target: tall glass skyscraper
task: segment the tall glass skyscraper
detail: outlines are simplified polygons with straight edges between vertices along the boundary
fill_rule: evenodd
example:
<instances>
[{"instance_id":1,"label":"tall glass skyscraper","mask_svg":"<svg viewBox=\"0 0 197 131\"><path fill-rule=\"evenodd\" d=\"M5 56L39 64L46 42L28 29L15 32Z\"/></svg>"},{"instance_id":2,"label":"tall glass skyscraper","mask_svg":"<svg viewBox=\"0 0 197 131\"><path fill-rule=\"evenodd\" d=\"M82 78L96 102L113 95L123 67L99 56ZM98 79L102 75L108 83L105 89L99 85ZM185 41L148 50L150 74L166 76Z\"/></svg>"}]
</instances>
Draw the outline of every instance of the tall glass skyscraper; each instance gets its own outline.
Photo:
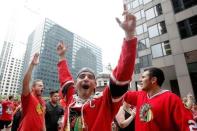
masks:
<instances>
[{"instance_id":1,"label":"tall glass skyscraper","mask_svg":"<svg viewBox=\"0 0 197 131\"><path fill-rule=\"evenodd\" d=\"M56 53L56 48L58 41L62 40L67 44L69 48L66 54L67 61L72 74L76 79L76 75L79 70L83 67L89 67L91 68L97 73L102 71L102 54L101 49L90 42L75 34L62 27L59 25L48 19L45 19L44 23L43 23L36 28L30 35L28 40L24 66L24 70L25 72L33 56L36 52L40 52L40 62L36 67L33 73L33 79L42 79L46 88L44 94L47 95L51 89L57 89L59 88L59 84L57 70L57 65L59 57Z\"/></svg>"}]
</instances>

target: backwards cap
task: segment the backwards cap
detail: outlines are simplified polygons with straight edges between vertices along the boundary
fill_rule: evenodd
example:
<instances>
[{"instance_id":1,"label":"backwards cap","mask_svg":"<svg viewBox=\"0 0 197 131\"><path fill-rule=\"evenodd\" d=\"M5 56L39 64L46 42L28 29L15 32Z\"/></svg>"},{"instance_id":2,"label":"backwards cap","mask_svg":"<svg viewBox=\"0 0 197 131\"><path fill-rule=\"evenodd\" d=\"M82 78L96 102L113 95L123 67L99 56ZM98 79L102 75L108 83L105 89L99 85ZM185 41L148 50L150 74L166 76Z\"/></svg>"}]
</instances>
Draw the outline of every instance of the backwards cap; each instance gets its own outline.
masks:
<instances>
[{"instance_id":1,"label":"backwards cap","mask_svg":"<svg viewBox=\"0 0 197 131\"><path fill-rule=\"evenodd\" d=\"M94 71L90 68L86 67L85 67L81 69L80 69L78 73L77 74L77 79L79 75L83 72L87 72L91 73L96 79Z\"/></svg>"}]
</instances>

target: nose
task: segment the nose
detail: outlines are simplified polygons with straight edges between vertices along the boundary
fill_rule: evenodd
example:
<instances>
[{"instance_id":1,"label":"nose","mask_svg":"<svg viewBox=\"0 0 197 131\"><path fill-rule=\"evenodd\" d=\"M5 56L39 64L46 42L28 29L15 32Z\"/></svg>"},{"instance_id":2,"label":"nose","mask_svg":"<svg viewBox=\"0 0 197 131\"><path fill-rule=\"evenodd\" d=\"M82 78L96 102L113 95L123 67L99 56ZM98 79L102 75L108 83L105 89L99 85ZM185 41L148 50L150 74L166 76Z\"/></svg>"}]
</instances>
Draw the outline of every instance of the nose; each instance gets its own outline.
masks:
<instances>
[{"instance_id":1,"label":"nose","mask_svg":"<svg viewBox=\"0 0 197 131\"><path fill-rule=\"evenodd\" d=\"M89 78L87 74L84 78L84 80L89 80Z\"/></svg>"}]
</instances>

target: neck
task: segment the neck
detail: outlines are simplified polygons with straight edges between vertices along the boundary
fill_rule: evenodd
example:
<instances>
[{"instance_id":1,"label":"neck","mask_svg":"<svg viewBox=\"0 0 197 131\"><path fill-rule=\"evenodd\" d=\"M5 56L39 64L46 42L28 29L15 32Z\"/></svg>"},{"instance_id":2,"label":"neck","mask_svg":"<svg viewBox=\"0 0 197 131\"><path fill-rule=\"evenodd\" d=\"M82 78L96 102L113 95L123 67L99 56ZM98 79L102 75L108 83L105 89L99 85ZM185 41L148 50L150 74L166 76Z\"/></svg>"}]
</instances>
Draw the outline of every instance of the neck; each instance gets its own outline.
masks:
<instances>
[{"instance_id":1,"label":"neck","mask_svg":"<svg viewBox=\"0 0 197 131\"><path fill-rule=\"evenodd\" d=\"M79 95L79 99L80 98L84 100L86 100L90 98L90 96L88 96L84 94L85 95Z\"/></svg>"},{"instance_id":2,"label":"neck","mask_svg":"<svg viewBox=\"0 0 197 131\"><path fill-rule=\"evenodd\" d=\"M79 98L80 98L84 100L85 100L89 99L92 93L86 92L81 92L79 93L78 94Z\"/></svg>"},{"instance_id":3,"label":"neck","mask_svg":"<svg viewBox=\"0 0 197 131\"><path fill-rule=\"evenodd\" d=\"M56 104L58 103L50 101L50 103L54 106L58 105Z\"/></svg>"},{"instance_id":4,"label":"neck","mask_svg":"<svg viewBox=\"0 0 197 131\"><path fill-rule=\"evenodd\" d=\"M38 95L34 92L32 92L33 95L39 98L42 96Z\"/></svg>"},{"instance_id":5,"label":"neck","mask_svg":"<svg viewBox=\"0 0 197 131\"><path fill-rule=\"evenodd\" d=\"M160 92L161 90L162 89L158 86L153 87L151 90L150 90L147 92L149 97L151 97Z\"/></svg>"}]
</instances>

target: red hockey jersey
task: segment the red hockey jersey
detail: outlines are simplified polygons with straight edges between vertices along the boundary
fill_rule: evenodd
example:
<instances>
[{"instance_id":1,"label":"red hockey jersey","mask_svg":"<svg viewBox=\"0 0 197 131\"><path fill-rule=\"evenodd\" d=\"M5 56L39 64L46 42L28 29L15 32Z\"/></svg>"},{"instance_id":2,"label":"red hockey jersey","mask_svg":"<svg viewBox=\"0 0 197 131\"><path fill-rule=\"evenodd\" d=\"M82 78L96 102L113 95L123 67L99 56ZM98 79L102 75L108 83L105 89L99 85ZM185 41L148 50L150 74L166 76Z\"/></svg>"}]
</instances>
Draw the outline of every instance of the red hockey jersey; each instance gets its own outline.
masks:
<instances>
[{"instance_id":1,"label":"red hockey jersey","mask_svg":"<svg viewBox=\"0 0 197 131\"><path fill-rule=\"evenodd\" d=\"M143 91L135 92L130 91L125 94L125 101L133 105L136 105L136 109L137 109L136 113L135 126L135 130L138 131L192 131L197 130L195 121L193 120L191 112L189 110L185 108L180 98L176 95L166 90L162 90L161 92L149 98L146 92Z\"/></svg>"},{"instance_id":2,"label":"red hockey jersey","mask_svg":"<svg viewBox=\"0 0 197 131\"><path fill-rule=\"evenodd\" d=\"M96 93L89 98L89 100L85 101L81 99L76 95L73 95L75 91L73 85L74 81L72 77L70 72L69 72L66 60L60 61L58 64L58 70L60 83L61 87L60 89L60 93L64 92L66 96L66 107L64 119L64 131L67 130L72 130L73 123L72 118L69 116L73 116L78 113L79 113L82 118L83 127L83 131L89 130L87 131L110 131L111 129L111 124L121 104L122 97L125 92L127 91L128 85L131 80L135 62L136 48L137 39L135 38L129 41L124 40L121 53L118 64L112 73L109 88L108 85L102 93ZM75 122L79 120L78 118L74 123Z\"/></svg>"}]
</instances>

